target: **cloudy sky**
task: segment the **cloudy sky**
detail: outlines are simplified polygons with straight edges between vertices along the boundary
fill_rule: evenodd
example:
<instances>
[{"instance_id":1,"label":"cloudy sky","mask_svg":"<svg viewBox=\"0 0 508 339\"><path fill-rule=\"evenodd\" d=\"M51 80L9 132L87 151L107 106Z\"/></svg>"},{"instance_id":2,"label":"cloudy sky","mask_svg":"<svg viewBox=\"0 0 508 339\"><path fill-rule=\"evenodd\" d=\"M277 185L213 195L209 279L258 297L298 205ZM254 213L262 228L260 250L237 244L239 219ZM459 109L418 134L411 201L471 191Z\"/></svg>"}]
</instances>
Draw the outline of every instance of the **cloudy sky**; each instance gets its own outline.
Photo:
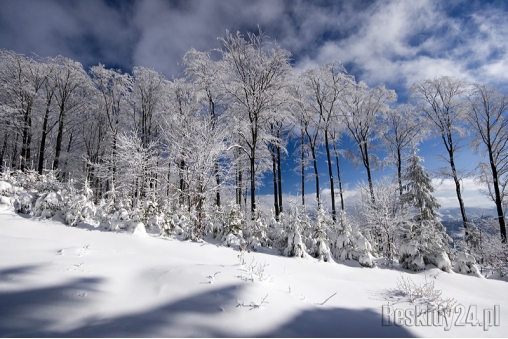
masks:
<instances>
[{"instance_id":1,"label":"cloudy sky","mask_svg":"<svg viewBox=\"0 0 508 339\"><path fill-rule=\"evenodd\" d=\"M409 87L415 81L445 75L455 76L496 86L506 86L508 82L508 2L502 0L496 1L434 0L320 1L264 0L260 1L220 0L128 0L124 1L104 0L11 0L2 0L0 12L0 47L26 54L34 53L41 56L64 55L80 62L87 68L100 63L129 72L133 66L147 66L161 72L169 78L182 75L182 70L178 64L188 49L207 50L221 47L218 38L224 36L226 30L244 32L257 30L258 24L269 37L291 52L294 66L300 70L338 60L344 64L349 73L373 86L383 84L397 91L400 103L407 100ZM428 159L441 151L426 147L424 156Z\"/></svg>"}]
</instances>

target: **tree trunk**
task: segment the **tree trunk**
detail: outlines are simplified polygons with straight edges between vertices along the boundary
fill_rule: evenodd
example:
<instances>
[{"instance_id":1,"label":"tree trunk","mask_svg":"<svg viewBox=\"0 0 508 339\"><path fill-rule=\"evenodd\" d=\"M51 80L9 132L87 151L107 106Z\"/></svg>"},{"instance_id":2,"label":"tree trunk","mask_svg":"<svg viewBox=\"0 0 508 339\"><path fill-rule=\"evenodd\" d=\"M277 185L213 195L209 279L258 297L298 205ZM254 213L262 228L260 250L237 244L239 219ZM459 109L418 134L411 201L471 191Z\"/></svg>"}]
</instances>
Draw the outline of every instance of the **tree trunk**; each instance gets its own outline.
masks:
<instances>
[{"instance_id":1,"label":"tree trunk","mask_svg":"<svg viewBox=\"0 0 508 339\"><path fill-rule=\"evenodd\" d=\"M42 134L40 144L39 154L38 165L38 171L39 175L42 175L44 163L44 159L45 147L47 135L48 134L47 127L50 109L50 105L51 101L49 99L46 106L45 116L44 114L44 116L42 130Z\"/></svg>"},{"instance_id":2,"label":"tree trunk","mask_svg":"<svg viewBox=\"0 0 508 339\"><path fill-rule=\"evenodd\" d=\"M255 216L256 205L255 198L255 154L251 154L250 161L250 178L251 184L250 182L251 196L251 206L252 220L254 220Z\"/></svg>"},{"instance_id":3,"label":"tree trunk","mask_svg":"<svg viewBox=\"0 0 508 339\"><path fill-rule=\"evenodd\" d=\"M311 152L313 159L313 164L315 176L316 184L316 197L318 205L318 208L322 207L321 206L320 195L319 188L320 190L319 183L319 178L317 165L317 161L314 147L311 147Z\"/></svg>"},{"instance_id":4,"label":"tree trunk","mask_svg":"<svg viewBox=\"0 0 508 339\"><path fill-rule=\"evenodd\" d=\"M398 179L399 191L401 197L403 195L402 176L402 160L401 151L399 147L397 150L397 171Z\"/></svg>"},{"instance_id":5,"label":"tree trunk","mask_svg":"<svg viewBox=\"0 0 508 339\"><path fill-rule=\"evenodd\" d=\"M216 194L216 206L219 207L221 206L220 186L220 185L219 166L218 161L216 161L215 164L215 175L217 187Z\"/></svg>"},{"instance_id":6,"label":"tree trunk","mask_svg":"<svg viewBox=\"0 0 508 339\"><path fill-rule=\"evenodd\" d=\"M24 122L22 138L21 160L20 167L21 171L25 170L27 166L26 165L30 158L31 131L31 119L30 115L31 109L31 104L28 104L26 109L24 113Z\"/></svg>"},{"instance_id":7,"label":"tree trunk","mask_svg":"<svg viewBox=\"0 0 508 339\"><path fill-rule=\"evenodd\" d=\"M495 195L495 201L498 217L502 242L505 243L507 242L506 226L504 216L502 204L502 199L499 186L498 177L498 173L497 168L494 161L492 147L490 144L488 146L489 158L493 179L493 183Z\"/></svg>"},{"instance_id":8,"label":"tree trunk","mask_svg":"<svg viewBox=\"0 0 508 339\"><path fill-rule=\"evenodd\" d=\"M447 148L449 156L449 160L452 171L452 174L455 185L457 197L459 204L460 209L466 236L468 235L468 222L465 209L464 203L461 195L461 191L460 182L457 176L457 174L454 159L453 146L453 142L451 134L446 135L448 143L447 144L445 139L445 146L448 145ZM445 135L442 135L443 139L445 138Z\"/></svg>"},{"instance_id":9,"label":"tree trunk","mask_svg":"<svg viewBox=\"0 0 508 339\"><path fill-rule=\"evenodd\" d=\"M305 207L305 168L304 161L305 157L304 144L305 138L303 130L301 132L301 181L302 201L302 207Z\"/></svg>"},{"instance_id":10,"label":"tree trunk","mask_svg":"<svg viewBox=\"0 0 508 339\"><path fill-rule=\"evenodd\" d=\"M328 132L329 131L325 130L325 145L327 157L330 184L331 192L332 213L332 217L334 222L336 221L336 215L335 198L334 189L333 174L331 160L329 144Z\"/></svg>"},{"instance_id":11,"label":"tree trunk","mask_svg":"<svg viewBox=\"0 0 508 339\"><path fill-rule=\"evenodd\" d=\"M362 146L364 150L364 165L366 169L368 178L369 190L370 190L371 200L374 205L375 201L375 198L371 174L369 157L367 145L366 143Z\"/></svg>"},{"instance_id":12,"label":"tree trunk","mask_svg":"<svg viewBox=\"0 0 508 339\"><path fill-rule=\"evenodd\" d=\"M0 173L3 173L5 169L4 162L4 157L7 147L9 137L9 133L8 133L6 134L5 134L3 142L2 150L0 154Z\"/></svg>"},{"instance_id":13,"label":"tree trunk","mask_svg":"<svg viewBox=\"0 0 508 339\"><path fill-rule=\"evenodd\" d=\"M341 178L339 160L339 156L336 147L335 142L333 145L334 151L336 158L336 164L338 175L339 192L341 201L341 211L345 213L345 209L343 195L342 183Z\"/></svg>"},{"instance_id":14,"label":"tree trunk","mask_svg":"<svg viewBox=\"0 0 508 339\"><path fill-rule=\"evenodd\" d=\"M270 148L272 159L272 164L273 184L274 196L274 200L275 218L278 223L279 220L279 213L278 192L277 178L276 163L276 159L275 152L273 144Z\"/></svg>"},{"instance_id":15,"label":"tree trunk","mask_svg":"<svg viewBox=\"0 0 508 339\"><path fill-rule=\"evenodd\" d=\"M59 159L61 151L62 144L63 138L63 133L65 114L65 107L61 105L60 109L59 122L58 120L59 125L57 135L55 150L55 158L53 164L53 170L57 170L59 166Z\"/></svg>"},{"instance_id":16,"label":"tree trunk","mask_svg":"<svg viewBox=\"0 0 508 339\"><path fill-rule=\"evenodd\" d=\"M279 204L279 210L281 214L283 212L282 189L282 180L281 167L281 163L280 146L276 146L277 152L277 170L278 178L277 180L278 184ZM277 137L280 137L280 131L277 132Z\"/></svg>"}]
</instances>

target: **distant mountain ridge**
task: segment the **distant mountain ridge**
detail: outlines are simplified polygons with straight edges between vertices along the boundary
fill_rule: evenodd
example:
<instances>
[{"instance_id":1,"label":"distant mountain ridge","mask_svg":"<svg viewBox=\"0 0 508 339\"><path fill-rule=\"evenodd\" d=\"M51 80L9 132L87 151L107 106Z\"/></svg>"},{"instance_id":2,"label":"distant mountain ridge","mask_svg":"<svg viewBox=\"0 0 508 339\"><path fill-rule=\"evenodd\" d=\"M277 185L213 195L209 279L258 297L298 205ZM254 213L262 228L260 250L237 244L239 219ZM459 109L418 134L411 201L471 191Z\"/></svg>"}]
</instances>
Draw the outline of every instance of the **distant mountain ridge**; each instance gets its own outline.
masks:
<instances>
[{"instance_id":1,"label":"distant mountain ridge","mask_svg":"<svg viewBox=\"0 0 508 339\"><path fill-rule=\"evenodd\" d=\"M480 217L487 217L496 216L497 214L495 207L491 208L466 207L466 214L469 219ZM461 221L462 219L460 208L452 208L440 209L439 212L442 221L445 222L457 221Z\"/></svg>"}]
</instances>

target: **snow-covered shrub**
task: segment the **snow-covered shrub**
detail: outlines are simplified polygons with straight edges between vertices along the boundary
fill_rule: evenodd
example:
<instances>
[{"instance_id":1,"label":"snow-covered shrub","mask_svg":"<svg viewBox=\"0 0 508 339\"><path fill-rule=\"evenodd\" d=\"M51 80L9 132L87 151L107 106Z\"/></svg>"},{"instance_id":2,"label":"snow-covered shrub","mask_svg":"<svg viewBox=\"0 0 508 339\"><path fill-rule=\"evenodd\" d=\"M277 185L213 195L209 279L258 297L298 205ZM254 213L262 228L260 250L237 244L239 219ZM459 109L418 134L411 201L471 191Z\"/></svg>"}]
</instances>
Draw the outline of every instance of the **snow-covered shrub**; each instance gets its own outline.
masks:
<instances>
[{"instance_id":1,"label":"snow-covered shrub","mask_svg":"<svg viewBox=\"0 0 508 339\"><path fill-rule=\"evenodd\" d=\"M450 239L441 223L436 220L423 220L418 222L405 224L402 233L403 235L399 245L399 262L401 267L417 271L425 269L425 264L432 264L444 271L450 272L451 268L451 264L448 243Z\"/></svg>"},{"instance_id":2,"label":"snow-covered shrub","mask_svg":"<svg viewBox=\"0 0 508 339\"><path fill-rule=\"evenodd\" d=\"M44 193L36 200L33 210L35 217L50 218L54 216L58 212L62 210L64 206L64 203L61 194L58 192L52 192Z\"/></svg>"},{"instance_id":3,"label":"snow-covered shrub","mask_svg":"<svg viewBox=\"0 0 508 339\"><path fill-rule=\"evenodd\" d=\"M239 205L238 205L232 201L225 207L221 216L222 220L218 222L214 229L215 236L221 239L221 241L226 242L229 247L229 243L227 240L228 235L230 234L236 237L243 237L243 229L246 227L247 223Z\"/></svg>"},{"instance_id":4,"label":"snow-covered shrub","mask_svg":"<svg viewBox=\"0 0 508 339\"><path fill-rule=\"evenodd\" d=\"M11 184L5 181L0 181L0 196L10 196L13 192L14 194L13 188Z\"/></svg>"},{"instance_id":5,"label":"snow-covered shrub","mask_svg":"<svg viewBox=\"0 0 508 339\"><path fill-rule=\"evenodd\" d=\"M79 223L85 220L91 220L95 217L96 207L92 200L85 195L81 194L73 197L69 197L66 204L64 219L69 226L75 226Z\"/></svg>"},{"instance_id":6,"label":"snow-covered shrub","mask_svg":"<svg viewBox=\"0 0 508 339\"><path fill-rule=\"evenodd\" d=\"M455 265L454 267L456 272L461 273L468 274L472 273L476 275L480 274L478 267L476 265L476 261L474 257L471 255L463 252L461 253L455 257Z\"/></svg>"},{"instance_id":7,"label":"snow-covered shrub","mask_svg":"<svg viewBox=\"0 0 508 339\"><path fill-rule=\"evenodd\" d=\"M467 239L458 241L457 247L462 251L457 255L465 252L474 257L476 264L479 269L480 273L487 277L497 277L502 278L508 275L508 243L503 243L500 235L498 218L480 218L469 223L469 230Z\"/></svg>"},{"instance_id":8,"label":"snow-covered shrub","mask_svg":"<svg viewBox=\"0 0 508 339\"><path fill-rule=\"evenodd\" d=\"M331 253L328 244L329 239L328 238L327 231L333 226L333 221L327 211L320 207L317 211L316 217L316 221L314 227L312 231L312 237L309 241L308 247L309 249L309 254L316 258L327 262L331 260Z\"/></svg>"},{"instance_id":9,"label":"snow-covered shrub","mask_svg":"<svg viewBox=\"0 0 508 339\"><path fill-rule=\"evenodd\" d=\"M5 181L0 181L0 204L11 205L13 200L12 198L14 191L14 190L11 184Z\"/></svg>"},{"instance_id":10,"label":"snow-covered shrub","mask_svg":"<svg viewBox=\"0 0 508 339\"><path fill-rule=\"evenodd\" d=\"M284 256L295 257L299 257L303 258L306 254L306 247L304 243L302 234L302 230L308 227L308 222L309 222L307 214L304 212L300 212L296 206L292 206L288 214L282 214L281 221L285 230L284 235L285 240L284 243L285 247L282 252Z\"/></svg>"},{"instance_id":11,"label":"snow-covered shrub","mask_svg":"<svg viewBox=\"0 0 508 339\"><path fill-rule=\"evenodd\" d=\"M36 193L34 192L28 192L23 190L18 192L15 198L14 205L15 210L17 213L30 214L33 212L33 206L36 199Z\"/></svg>"},{"instance_id":12,"label":"snow-covered shrub","mask_svg":"<svg viewBox=\"0 0 508 339\"><path fill-rule=\"evenodd\" d=\"M376 255L384 257L390 263L397 257L397 249L396 242L399 236L400 225L413 217L408 207L400 203L398 185L392 182L386 177L374 183L373 187L375 199L373 202L371 195L370 188L367 184L360 185L360 195L361 203L358 210L357 223L361 225L368 230L368 237L369 237Z\"/></svg>"}]
</instances>

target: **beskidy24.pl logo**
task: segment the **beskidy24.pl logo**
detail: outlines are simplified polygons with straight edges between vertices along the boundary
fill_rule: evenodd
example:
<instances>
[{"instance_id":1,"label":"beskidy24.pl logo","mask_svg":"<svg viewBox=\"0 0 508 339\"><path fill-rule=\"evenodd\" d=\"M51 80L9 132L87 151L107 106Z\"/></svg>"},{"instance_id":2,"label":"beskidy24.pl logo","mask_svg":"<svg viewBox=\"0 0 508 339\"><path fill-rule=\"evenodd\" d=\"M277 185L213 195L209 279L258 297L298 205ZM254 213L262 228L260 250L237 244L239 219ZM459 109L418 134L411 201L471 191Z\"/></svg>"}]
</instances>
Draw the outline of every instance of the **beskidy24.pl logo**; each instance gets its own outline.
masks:
<instances>
[{"instance_id":1,"label":"beskidy24.pl logo","mask_svg":"<svg viewBox=\"0 0 508 339\"><path fill-rule=\"evenodd\" d=\"M442 310L434 308L429 308L425 306L416 305L412 308L397 308L392 305L382 305L382 326L390 326L394 325L411 327L416 326L431 326L444 327L445 332L455 327L471 326L475 327L480 326L484 331L488 331L491 326L500 326L500 306L496 305L490 309L478 310L477 305L471 305L467 307L459 304L450 310Z\"/></svg>"}]
</instances>

